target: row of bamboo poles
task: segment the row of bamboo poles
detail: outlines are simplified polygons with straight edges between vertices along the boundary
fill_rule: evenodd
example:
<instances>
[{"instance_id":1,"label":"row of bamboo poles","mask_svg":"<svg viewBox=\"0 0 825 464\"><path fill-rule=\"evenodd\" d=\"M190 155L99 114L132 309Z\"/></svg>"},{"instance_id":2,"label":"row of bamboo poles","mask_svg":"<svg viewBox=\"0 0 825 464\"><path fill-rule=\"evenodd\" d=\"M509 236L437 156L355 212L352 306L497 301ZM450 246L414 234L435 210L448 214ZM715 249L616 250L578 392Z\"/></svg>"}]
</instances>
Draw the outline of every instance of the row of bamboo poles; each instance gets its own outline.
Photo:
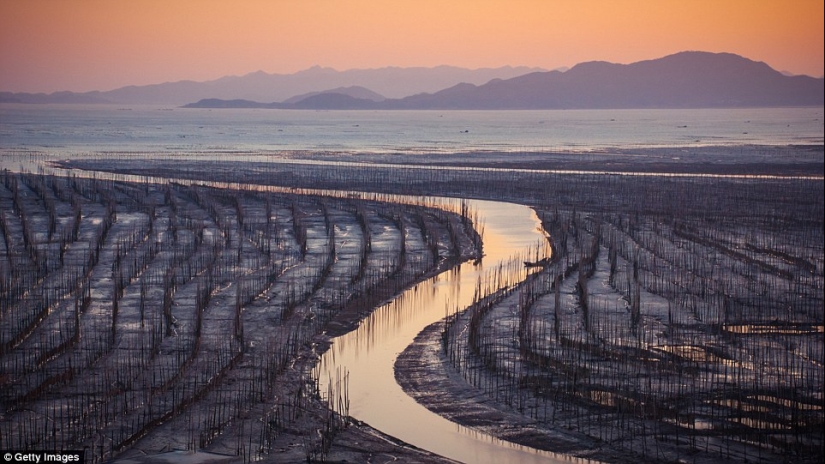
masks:
<instances>
[{"instance_id":1,"label":"row of bamboo poles","mask_svg":"<svg viewBox=\"0 0 825 464\"><path fill-rule=\"evenodd\" d=\"M303 440L307 459L324 458L337 432L347 425L345 374L335 385L318 387L310 362L302 362L328 325L347 314L361 315L447 261L465 258L454 254L470 247L475 239L470 219L427 206L393 205L358 199L244 191L167 183L135 183L100 179L3 172L0 178L0 358L0 408L0 449L86 449L89 463L114 458L147 437L164 440L170 448L214 450L256 460L279 448L278 436Z\"/></svg>"}]
</instances>

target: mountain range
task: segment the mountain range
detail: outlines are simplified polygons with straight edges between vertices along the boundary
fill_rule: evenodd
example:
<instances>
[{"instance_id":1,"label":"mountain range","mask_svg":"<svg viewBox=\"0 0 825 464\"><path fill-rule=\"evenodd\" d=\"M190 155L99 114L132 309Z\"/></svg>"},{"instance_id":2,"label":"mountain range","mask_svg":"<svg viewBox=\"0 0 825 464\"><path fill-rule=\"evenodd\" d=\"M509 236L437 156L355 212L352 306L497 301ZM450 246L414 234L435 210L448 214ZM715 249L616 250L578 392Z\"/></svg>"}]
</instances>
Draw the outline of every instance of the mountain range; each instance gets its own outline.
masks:
<instances>
[{"instance_id":1,"label":"mountain range","mask_svg":"<svg viewBox=\"0 0 825 464\"><path fill-rule=\"evenodd\" d=\"M260 71L240 76L229 76L206 82L183 81L140 86L128 86L109 91L39 93L22 93L0 92L0 102L37 103L105 103L125 105L134 104L147 104L180 105L207 98L228 99L242 99L254 101L281 102L297 96L309 96L332 89L343 89L358 86L378 95L378 99L391 98L401 98L419 93L439 91L459 83L483 84L495 78L505 79L544 70L540 68L520 67L483 68L473 70L451 66L399 68L395 67L341 71L317 66L292 74L270 74ZM363 93L354 93L355 98L377 98Z\"/></svg>"},{"instance_id":2,"label":"mountain range","mask_svg":"<svg viewBox=\"0 0 825 464\"><path fill-rule=\"evenodd\" d=\"M472 70L446 66L431 68L387 68L341 71L318 67L287 75L258 72L240 76L232 76L206 82L184 81L144 86L131 86L104 92L36 94L0 93L0 102L41 103L98 103L183 105L189 108L271 108L294 109L576 109L617 108L700 108L733 107L822 106L825 102L823 79L806 76L789 76L766 65L734 54L689 51L629 64L618 64L600 61L581 63L567 70L549 71L524 67L510 67Z\"/></svg>"},{"instance_id":3,"label":"mountain range","mask_svg":"<svg viewBox=\"0 0 825 464\"><path fill-rule=\"evenodd\" d=\"M410 97L401 101L408 108L430 107L476 109L509 108L654 108L796 106L823 105L823 79L816 79L805 76L786 76L763 63L750 60L737 55L721 53L683 52L662 58L625 65L602 62L582 63L563 73L557 72L534 73L506 80L494 80L482 86L460 85L426 96Z\"/></svg>"},{"instance_id":4,"label":"mountain range","mask_svg":"<svg viewBox=\"0 0 825 464\"><path fill-rule=\"evenodd\" d=\"M208 99L185 106L203 108L240 107L310 109L553 109L692 108L807 106L822 106L825 102L823 79L806 76L788 76L761 63L730 53L682 52L661 58L624 65L605 62L588 62L579 64L566 71L535 72L507 79L498 78L481 85L463 83L432 93L423 93L396 99L364 98L347 89L336 89L278 103L263 103L240 100L231 101Z\"/></svg>"}]
</instances>

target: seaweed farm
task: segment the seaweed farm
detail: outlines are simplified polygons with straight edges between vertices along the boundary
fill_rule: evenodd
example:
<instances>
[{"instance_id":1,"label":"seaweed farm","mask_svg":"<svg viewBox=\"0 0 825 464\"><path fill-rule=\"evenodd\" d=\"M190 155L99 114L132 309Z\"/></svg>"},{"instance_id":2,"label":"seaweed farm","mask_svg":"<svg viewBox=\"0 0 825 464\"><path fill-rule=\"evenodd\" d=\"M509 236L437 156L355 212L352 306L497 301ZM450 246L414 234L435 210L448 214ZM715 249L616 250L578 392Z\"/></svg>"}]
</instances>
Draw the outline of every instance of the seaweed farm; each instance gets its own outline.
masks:
<instances>
[{"instance_id":1,"label":"seaweed farm","mask_svg":"<svg viewBox=\"0 0 825 464\"><path fill-rule=\"evenodd\" d=\"M364 460L373 455L408 462L446 462L402 443L386 441L379 450L362 433L370 428L349 415L346 373L329 385L318 385L316 363L332 336L352 330L373 309L418 282L465 261L484 259L484 224L466 207L447 210L430 196L508 201L531 207L539 219L550 253L519 256L496 278L475 286L473 303L444 312L445 318L426 328L395 362L395 378L406 392L424 406L457 423L527 447L606 462L821 462L824 453L825 313L825 199L822 176L784 176L573 173L479 167L421 167L267 160L232 162L231 155L144 160L140 155L97 156L60 163L65 168L105 173L85 176L5 173L0 191L3 246L1 257L2 447L87 448L96 461L174 449L210 452L269 462ZM280 191L199 185L201 180L279 186ZM421 195L419 204L392 201L394 195ZM302 189L337 189L343 192L334 198ZM174 182L148 181L150 175L176 178ZM362 191L387 195L368 199ZM518 282L509 277L529 269Z\"/></svg>"},{"instance_id":2,"label":"seaweed farm","mask_svg":"<svg viewBox=\"0 0 825 464\"><path fill-rule=\"evenodd\" d=\"M465 380L495 400L534 420L536 428L565 428L654 462L681 459L775 462L782 455L820 459L823 447L823 352L821 219L765 221L727 211L724 217L692 213L687 205L679 216L603 214L575 210L539 209L554 246L553 260L522 284L482 295L470 309L451 318L440 332L441 351L450 367L460 372Z\"/></svg>"},{"instance_id":3,"label":"seaweed farm","mask_svg":"<svg viewBox=\"0 0 825 464\"><path fill-rule=\"evenodd\" d=\"M340 406L333 408L321 403L312 363L324 332L343 331L379 303L414 282L452 262L475 256L477 239L468 217L428 206L394 205L365 200L231 190L192 185L140 183L34 174L4 173L0 187L0 244L0 315L1 402L0 449L85 449L88 462L102 462L122 455L139 442L143 453L179 449L233 455L245 462L259 460L276 450L285 463L324 458L337 431L346 424L346 384L322 387Z\"/></svg>"}]
</instances>

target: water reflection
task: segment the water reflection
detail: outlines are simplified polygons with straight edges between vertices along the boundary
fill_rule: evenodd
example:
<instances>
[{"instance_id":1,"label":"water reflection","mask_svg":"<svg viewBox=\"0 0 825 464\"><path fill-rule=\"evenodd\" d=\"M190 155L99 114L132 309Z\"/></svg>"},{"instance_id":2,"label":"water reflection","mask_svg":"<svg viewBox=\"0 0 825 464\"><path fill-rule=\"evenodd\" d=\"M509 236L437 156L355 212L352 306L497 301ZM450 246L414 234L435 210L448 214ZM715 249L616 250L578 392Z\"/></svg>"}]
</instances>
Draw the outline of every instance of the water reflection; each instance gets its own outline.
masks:
<instances>
[{"instance_id":1,"label":"water reflection","mask_svg":"<svg viewBox=\"0 0 825 464\"><path fill-rule=\"evenodd\" d=\"M445 317L449 311L469 306L478 287L514 283L524 279L529 271L521 262L549 254L537 215L526 206L492 201L470 200L468 205L484 228L484 258L478 263L468 262L420 283L378 309L354 331L335 339L331 349L322 357L319 382L324 386L346 374L348 381L349 414L392 436L419 447L459 461L478 463L536 463L581 461L509 443L453 423L431 412L406 395L396 382L393 369L396 358L423 328ZM460 211L462 199L287 188L240 183L218 182L93 172L56 168L39 164L35 170L51 174L147 183L164 183L172 181L185 185L202 185L231 189L349 197L405 204L416 204ZM27 170L21 163L20 170Z\"/></svg>"},{"instance_id":2,"label":"water reflection","mask_svg":"<svg viewBox=\"0 0 825 464\"><path fill-rule=\"evenodd\" d=\"M343 368L349 372L350 415L380 430L414 445L462 462L489 463L569 462L569 459L505 442L453 423L427 410L405 394L395 380L393 369L396 358L424 327L442 319L453 309L469 307L478 286L499 285L503 282L515 283L525 278L528 271L521 261L547 252L539 221L532 209L518 205L485 201L471 201L470 205L483 220L485 225L484 244L485 256L480 263L468 262L419 284L379 308L355 331L335 339L332 347L321 359L321 385L325 385L331 373Z\"/></svg>"}]
</instances>

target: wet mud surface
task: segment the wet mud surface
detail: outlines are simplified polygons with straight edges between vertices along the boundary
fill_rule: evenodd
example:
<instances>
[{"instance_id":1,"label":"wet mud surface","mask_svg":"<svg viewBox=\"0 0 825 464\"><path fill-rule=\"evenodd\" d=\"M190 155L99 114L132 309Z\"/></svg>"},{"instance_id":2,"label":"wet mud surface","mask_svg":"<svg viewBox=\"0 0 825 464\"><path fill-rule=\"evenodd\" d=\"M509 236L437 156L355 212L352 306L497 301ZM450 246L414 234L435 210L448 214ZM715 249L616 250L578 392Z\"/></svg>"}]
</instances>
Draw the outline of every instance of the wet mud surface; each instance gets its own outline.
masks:
<instances>
[{"instance_id":1,"label":"wet mud surface","mask_svg":"<svg viewBox=\"0 0 825 464\"><path fill-rule=\"evenodd\" d=\"M357 189L388 193L445 195L508 200L535 208L552 240L555 260L515 293L491 296L491 302L450 321L428 327L398 359L395 376L406 391L428 408L463 425L528 446L608 462L820 462L822 456L823 250L823 148L819 147L711 147L686 154L678 149L648 149L599 154L526 154L517 161L502 162L497 153L470 156L298 154L290 159L364 163L353 166L282 164L274 160L234 163L226 159L141 161L139 156L71 160L61 165L112 172L277 184L297 188ZM300 400L301 417L277 423L278 433L268 444L267 462L306 461L308 449L321 450L324 428L336 423L330 448L311 457L332 462L446 462L441 458L399 443L364 424L332 415L322 401ZM412 279L386 285L385 293L367 298L329 318L327 332L314 335L295 355L272 394L283 398L310 391L312 367L332 334L348 331L378 302L435 270L432 260ZM142 438L118 455L125 458L193 448L191 415L158 426L159 434ZM232 422L208 449L243 463L252 456L247 443L254 420ZM305 260L318 270L324 266L330 236L319 213L310 229L319 233ZM638 178L594 174L601 171L785 177L764 179L651 176ZM523 172L428 170L381 166L394 163L528 170ZM357 215L352 214L336 232L342 258L345 233L357 231ZM271 412L246 408L239 416L272 419ZM295 239L301 230L285 223L283 230L292 229L292 253L301 254ZM35 221L48 226L48 208L38 207ZM64 218L57 222L70 229L71 204L66 202ZM588 174L547 174L539 170L592 171ZM96 215L105 221L107 207L99 202ZM51 348L37 348L37 356L65 342L56 339ZM420 239L420 259L431 253ZM375 221L390 226L393 220L375 215ZM206 404L221 404L225 397L213 396ZM8 212L12 210L12 188L7 189ZM391 271L383 271L384 282L391 282ZM296 282L315 274L295 274ZM282 217L299 218L285 208ZM72 324L70 311L60 324ZM258 424L254 440L264 436ZM333 270L325 282L336 282Z\"/></svg>"},{"instance_id":2,"label":"wet mud surface","mask_svg":"<svg viewBox=\"0 0 825 464\"><path fill-rule=\"evenodd\" d=\"M316 460L442 462L442 458L401 443L347 417L345 407L329 405L346 395L346 386L329 387L317 385L316 362L334 334L351 329L376 306L411 285L474 255L474 233L468 221L451 217L456 214L421 205L397 205L354 198L336 198L168 183L132 182L4 172L0 189L2 244L0 251L0 290L2 294L0 329L2 432L4 446L14 449L86 449L90 463L153 455L178 450L234 456L235 461L299 462Z\"/></svg>"}]
</instances>

